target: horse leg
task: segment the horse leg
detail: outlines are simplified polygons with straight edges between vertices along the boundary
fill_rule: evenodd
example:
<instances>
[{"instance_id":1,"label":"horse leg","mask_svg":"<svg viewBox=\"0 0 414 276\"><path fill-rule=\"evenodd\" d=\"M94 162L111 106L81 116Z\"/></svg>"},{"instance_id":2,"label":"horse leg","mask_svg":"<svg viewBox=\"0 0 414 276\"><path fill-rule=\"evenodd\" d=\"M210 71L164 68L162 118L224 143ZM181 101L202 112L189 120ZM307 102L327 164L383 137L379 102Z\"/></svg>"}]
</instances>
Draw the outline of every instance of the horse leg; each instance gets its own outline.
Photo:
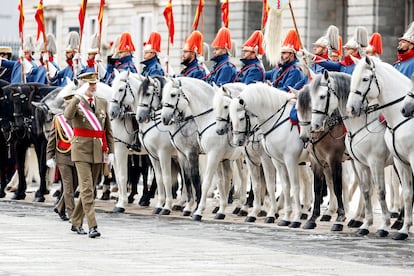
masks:
<instances>
[{"instance_id":1,"label":"horse leg","mask_svg":"<svg viewBox=\"0 0 414 276\"><path fill-rule=\"evenodd\" d=\"M346 217L345 216L345 212L343 200L342 189L342 160L337 160L333 162L332 162L328 169L329 169L331 174L334 187L335 197L336 195L338 206L337 213L338 215L336 220L334 224L331 229L333 231L342 231L343 227L344 226L340 223L345 221Z\"/></svg>"},{"instance_id":2,"label":"horse leg","mask_svg":"<svg viewBox=\"0 0 414 276\"><path fill-rule=\"evenodd\" d=\"M201 198L201 188L200 177L199 162L199 158L198 149L195 149L187 155L188 162L190 171L191 183L194 189L194 193L196 205L195 209L196 208L197 208Z\"/></svg>"},{"instance_id":3,"label":"horse leg","mask_svg":"<svg viewBox=\"0 0 414 276\"><path fill-rule=\"evenodd\" d=\"M264 178L265 182L265 186L268 193L268 197L270 202L270 207L268 210L265 220L266 223L274 223L277 218L280 217L278 213L282 206L284 199L283 192L279 198L279 204L276 200L276 193L277 173L276 168L272 162L272 160L267 154L263 153L261 157L261 161ZM264 197L260 194L257 195L260 196L260 201Z\"/></svg>"},{"instance_id":4,"label":"horse leg","mask_svg":"<svg viewBox=\"0 0 414 276\"><path fill-rule=\"evenodd\" d=\"M412 169L397 158L394 158L394 162L401 180L402 184L402 188L404 203L404 222L402 227L393 237L393 239L398 240L404 240L408 238L409 229L412 225L412 220L413 198L413 173Z\"/></svg>"},{"instance_id":5,"label":"horse leg","mask_svg":"<svg viewBox=\"0 0 414 276\"><path fill-rule=\"evenodd\" d=\"M324 187L326 184L326 179L319 165L315 162L313 163L312 164L313 175L314 191L314 200L312 214L311 218L307 221L303 227L305 229L312 229L316 228L317 224L316 223L317 218L320 216L320 207L323 201L323 191Z\"/></svg>"},{"instance_id":6,"label":"horse leg","mask_svg":"<svg viewBox=\"0 0 414 276\"><path fill-rule=\"evenodd\" d=\"M128 174L129 178L129 182L131 186L131 190L129 195L128 196L128 204L133 203L134 199L134 196L138 193L137 191L137 187L140 175L140 170L142 161L141 160L141 156L137 155L129 155L128 157L130 161L128 164L129 173Z\"/></svg>"},{"instance_id":7,"label":"horse leg","mask_svg":"<svg viewBox=\"0 0 414 276\"><path fill-rule=\"evenodd\" d=\"M300 165L298 169L299 173L300 180L300 184L301 200L302 208L301 219L307 219L312 205L312 183L311 179L312 179L310 168L305 164L306 165Z\"/></svg>"},{"instance_id":8,"label":"horse leg","mask_svg":"<svg viewBox=\"0 0 414 276\"><path fill-rule=\"evenodd\" d=\"M16 155L16 161L18 176L19 181L17 190L13 196L12 199L16 200L20 200L25 199L26 195L26 189L27 187L25 173L25 167L26 151L28 147L27 143L17 142L17 140L14 144Z\"/></svg>"},{"instance_id":9,"label":"horse leg","mask_svg":"<svg viewBox=\"0 0 414 276\"><path fill-rule=\"evenodd\" d=\"M115 143L115 147L114 152L115 150L114 167L115 177L118 188L118 200L113 210L113 212L117 213L121 213L125 212L125 204L127 201L127 195L126 189L127 185L128 165L128 160L129 156L128 154L128 150L123 144L119 143Z\"/></svg>"},{"instance_id":10,"label":"horse leg","mask_svg":"<svg viewBox=\"0 0 414 276\"><path fill-rule=\"evenodd\" d=\"M255 222L257 216L260 211L262 204L261 190L262 180L262 170L261 166L257 166L247 158L246 160L248 172L250 172L248 174L250 177L252 183L253 199L253 207L249 213L245 220L247 222Z\"/></svg>"},{"instance_id":11,"label":"horse leg","mask_svg":"<svg viewBox=\"0 0 414 276\"><path fill-rule=\"evenodd\" d=\"M355 163L356 173L359 177L360 181L360 190L363 196L365 205L365 218L363 224L359 228L356 233L357 235L362 236L369 234L369 228L373 223L373 215L371 195L372 195L372 187L370 173L368 168L359 163Z\"/></svg>"},{"instance_id":12,"label":"horse leg","mask_svg":"<svg viewBox=\"0 0 414 276\"><path fill-rule=\"evenodd\" d=\"M284 164L279 162L275 159L271 159L277 169L282 186L282 190L284 197L284 214L281 220L278 224L278 226L287 226L291 223L292 205L290 191L291 190L290 183L288 177L288 172L285 165Z\"/></svg>"},{"instance_id":13,"label":"horse leg","mask_svg":"<svg viewBox=\"0 0 414 276\"><path fill-rule=\"evenodd\" d=\"M381 219L382 217L382 224L378 228L376 235L378 237L384 237L388 236L390 224L390 220L391 214L390 214L386 200L385 178L384 173L384 166L376 166L372 165L371 168L371 176L374 181L374 183L377 188L378 199L381 207L382 214Z\"/></svg>"},{"instance_id":14,"label":"horse leg","mask_svg":"<svg viewBox=\"0 0 414 276\"><path fill-rule=\"evenodd\" d=\"M173 186L172 179L172 158L170 153L166 153L162 152L164 153L159 154L160 164L163 182L165 197L165 203L160 214L163 215L168 215L170 214L172 209L173 195L172 184Z\"/></svg>"},{"instance_id":15,"label":"horse leg","mask_svg":"<svg viewBox=\"0 0 414 276\"><path fill-rule=\"evenodd\" d=\"M242 159L237 159L236 162L239 174L240 188L240 199L241 209L238 213L239 216L247 216L248 211L247 198L246 193L247 195L247 171L244 167L244 163Z\"/></svg>"},{"instance_id":16,"label":"horse leg","mask_svg":"<svg viewBox=\"0 0 414 276\"><path fill-rule=\"evenodd\" d=\"M218 166L219 162L211 153L207 155L207 162L205 170L202 181L202 188L201 199L197 209L194 213L192 217L193 221L201 221L203 212L206 206L206 202L208 193L210 189L210 187L212 183L214 172L217 171Z\"/></svg>"},{"instance_id":17,"label":"horse leg","mask_svg":"<svg viewBox=\"0 0 414 276\"><path fill-rule=\"evenodd\" d=\"M47 166L45 165L46 163L46 153L47 141L44 136L44 135L39 136L41 137L37 137L36 141L34 141L35 150L37 157L38 164L40 177L40 184L39 188L36 192L34 201L37 202L42 202L46 201L44 195L49 193L46 183Z\"/></svg>"}]
</instances>

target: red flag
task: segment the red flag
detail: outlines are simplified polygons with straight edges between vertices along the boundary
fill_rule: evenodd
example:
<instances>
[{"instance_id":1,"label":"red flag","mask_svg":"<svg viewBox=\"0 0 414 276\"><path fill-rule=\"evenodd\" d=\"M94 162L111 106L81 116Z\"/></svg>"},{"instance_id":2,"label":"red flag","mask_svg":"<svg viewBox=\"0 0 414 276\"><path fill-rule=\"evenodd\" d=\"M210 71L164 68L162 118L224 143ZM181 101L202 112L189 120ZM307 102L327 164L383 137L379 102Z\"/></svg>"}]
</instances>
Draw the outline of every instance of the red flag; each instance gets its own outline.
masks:
<instances>
[{"instance_id":1,"label":"red flag","mask_svg":"<svg viewBox=\"0 0 414 276\"><path fill-rule=\"evenodd\" d=\"M38 25L37 34L37 36L36 40L38 40L40 36L41 33L45 34L45 28L44 15L43 4L43 0L40 0L35 14L35 19Z\"/></svg>"},{"instance_id":2,"label":"red flag","mask_svg":"<svg viewBox=\"0 0 414 276\"><path fill-rule=\"evenodd\" d=\"M193 30L197 30L198 29L198 25L200 17L203 11L204 4L204 0L199 0L199 2L194 19L193 24L192 26Z\"/></svg>"},{"instance_id":3,"label":"red flag","mask_svg":"<svg viewBox=\"0 0 414 276\"><path fill-rule=\"evenodd\" d=\"M99 32L99 37L101 34L102 28L103 14L104 10L105 0L101 0L100 3L99 11L98 16Z\"/></svg>"},{"instance_id":4,"label":"red flag","mask_svg":"<svg viewBox=\"0 0 414 276\"><path fill-rule=\"evenodd\" d=\"M82 1L78 17L80 26L80 36L82 36L84 26L85 14L86 14L87 0L82 0Z\"/></svg>"},{"instance_id":5,"label":"red flag","mask_svg":"<svg viewBox=\"0 0 414 276\"><path fill-rule=\"evenodd\" d=\"M18 8L19 14L20 12L19 21L19 36L23 41L23 33L24 19L25 21L24 17L23 4L23 0L19 0Z\"/></svg>"},{"instance_id":6,"label":"red flag","mask_svg":"<svg viewBox=\"0 0 414 276\"><path fill-rule=\"evenodd\" d=\"M268 18L268 14L269 8L268 2L267 0L263 0L263 13L262 24L262 28L264 28L266 24Z\"/></svg>"},{"instance_id":7,"label":"red flag","mask_svg":"<svg viewBox=\"0 0 414 276\"><path fill-rule=\"evenodd\" d=\"M228 28L229 18L229 5L228 0L225 0L222 5L221 7L222 15L222 21L224 25L224 26Z\"/></svg>"},{"instance_id":8,"label":"red flag","mask_svg":"<svg viewBox=\"0 0 414 276\"><path fill-rule=\"evenodd\" d=\"M174 22L172 6L172 0L169 0L164 10L163 14L165 18L166 24L168 28L169 32L169 38L172 45L174 42Z\"/></svg>"}]
</instances>

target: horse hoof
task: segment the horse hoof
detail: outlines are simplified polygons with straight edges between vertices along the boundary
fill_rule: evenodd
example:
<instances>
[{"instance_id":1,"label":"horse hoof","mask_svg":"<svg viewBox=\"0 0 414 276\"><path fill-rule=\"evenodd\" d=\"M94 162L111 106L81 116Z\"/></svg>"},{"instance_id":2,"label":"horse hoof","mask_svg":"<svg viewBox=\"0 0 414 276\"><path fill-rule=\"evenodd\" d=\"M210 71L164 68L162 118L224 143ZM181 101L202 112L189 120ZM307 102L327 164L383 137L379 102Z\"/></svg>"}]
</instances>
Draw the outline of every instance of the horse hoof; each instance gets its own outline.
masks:
<instances>
[{"instance_id":1,"label":"horse hoof","mask_svg":"<svg viewBox=\"0 0 414 276\"><path fill-rule=\"evenodd\" d=\"M289 224L289 228L299 228L301 224L301 222L295 221L296 222L291 222L293 223Z\"/></svg>"},{"instance_id":2,"label":"horse hoof","mask_svg":"<svg viewBox=\"0 0 414 276\"><path fill-rule=\"evenodd\" d=\"M192 217L192 220L195 221L201 221L202 220L202 216L201 215L197 215L195 213Z\"/></svg>"},{"instance_id":3,"label":"horse hoof","mask_svg":"<svg viewBox=\"0 0 414 276\"><path fill-rule=\"evenodd\" d=\"M361 236L365 236L369 234L369 230L367 229L359 229L356 231L356 235Z\"/></svg>"},{"instance_id":4,"label":"horse hoof","mask_svg":"<svg viewBox=\"0 0 414 276\"><path fill-rule=\"evenodd\" d=\"M124 213L125 212L125 208L119 207L114 207L113 211L111 212L116 213Z\"/></svg>"},{"instance_id":5,"label":"horse hoof","mask_svg":"<svg viewBox=\"0 0 414 276\"><path fill-rule=\"evenodd\" d=\"M354 220L353 224L349 227L352 228L360 228L358 227L362 226L363 222L362 221Z\"/></svg>"},{"instance_id":6,"label":"horse hoof","mask_svg":"<svg viewBox=\"0 0 414 276\"><path fill-rule=\"evenodd\" d=\"M304 213L302 213L300 219L301 220L306 220L308 218L308 214Z\"/></svg>"},{"instance_id":7,"label":"horse hoof","mask_svg":"<svg viewBox=\"0 0 414 276\"><path fill-rule=\"evenodd\" d=\"M398 218L399 215L398 212L390 212L390 218Z\"/></svg>"},{"instance_id":8,"label":"horse hoof","mask_svg":"<svg viewBox=\"0 0 414 276\"><path fill-rule=\"evenodd\" d=\"M394 240L404 240L408 238L408 234L404 233L397 233L391 238Z\"/></svg>"},{"instance_id":9,"label":"horse hoof","mask_svg":"<svg viewBox=\"0 0 414 276\"><path fill-rule=\"evenodd\" d=\"M336 232L342 231L343 229L343 225L341 224L334 224L331 229L331 231Z\"/></svg>"},{"instance_id":10,"label":"horse hoof","mask_svg":"<svg viewBox=\"0 0 414 276\"><path fill-rule=\"evenodd\" d=\"M275 217L266 217L264 221L266 223L275 223L275 219L276 221Z\"/></svg>"},{"instance_id":11,"label":"horse hoof","mask_svg":"<svg viewBox=\"0 0 414 276\"><path fill-rule=\"evenodd\" d=\"M251 216L247 216L245 220L245 222L249 222L252 223L256 221L256 217Z\"/></svg>"},{"instance_id":12,"label":"horse hoof","mask_svg":"<svg viewBox=\"0 0 414 276\"><path fill-rule=\"evenodd\" d=\"M12 197L12 200L24 200L26 196L26 194L19 194L15 193Z\"/></svg>"},{"instance_id":13,"label":"horse hoof","mask_svg":"<svg viewBox=\"0 0 414 276\"><path fill-rule=\"evenodd\" d=\"M155 208L152 213L153 214L159 214L162 210L162 208Z\"/></svg>"},{"instance_id":14,"label":"horse hoof","mask_svg":"<svg viewBox=\"0 0 414 276\"><path fill-rule=\"evenodd\" d=\"M104 192L103 192L100 198L100 200L110 200L110 191L108 190Z\"/></svg>"},{"instance_id":15,"label":"horse hoof","mask_svg":"<svg viewBox=\"0 0 414 276\"><path fill-rule=\"evenodd\" d=\"M375 235L377 238L383 238L388 236L389 234L389 232L385 230L381 229L377 230L377 231Z\"/></svg>"},{"instance_id":16,"label":"horse hoof","mask_svg":"<svg viewBox=\"0 0 414 276\"><path fill-rule=\"evenodd\" d=\"M80 192L79 191L75 191L74 196L74 198L79 198ZM109 199L109 198L108 197L108 199Z\"/></svg>"},{"instance_id":17,"label":"horse hoof","mask_svg":"<svg viewBox=\"0 0 414 276\"><path fill-rule=\"evenodd\" d=\"M60 197L61 195L61 191L59 190L57 190L53 193L52 197Z\"/></svg>"},{"instance_id":18,"label":"horse hoof","mask_svg":"<svg viewBox=\"0 0 414 276\"><path fill-rule=\"evenodd\" d=\"M45 200L46 199L42 196L37 196L39 197L34 197L36 198L32 201L35 202L44 202Z\"/></svg>"},{"instance_id":19,"label":"horse hoof","mask_svg":"<svg viewBox=\"0 0 414 276\"><path fill-rule=\"evenodd\" d=\"M183 211L183 214L181 215L185 216L186 216L186 217L191 215L191 211L190 211L186 210L188 211Z\"/></svg>"},{"instance_id":20,"label":"horse hoof","mask_svg":"<svg viewBox=\"0 0 414 276\"><path fill-rule=\"evenodd\" d=\"M215 216L215 219L222 220L225 218L225 214L221 213L217 213Z\"/></svg>"},{"instance_id":21,"label":"horse hoof","mask_svg":"<svg viewBox=\"0 0 414 276\"><path fill-rule=\"evenodd\" d=\"M330 216L332 215L323 215L320 220L321 221L330 221L332 217Z\"/></svg>"},{"instance_id":22,"label":"horse hoof","mask_svg":"<svg viewBox=\"0 0 414 276\"><path fill-rule=\"evenodd\" d=\"M403 221L399 220L395 221L394 223L391 227L391 229L401 230L399 229L401 229L403 225Z\"/></svg>"},{"instance_id":23,"label":"horse hoof","mask_svg":"<svg viewBox=\"0 0 414 276\"><path fill-rule=\"evenodd\" d=\"M162 209L160 213L158 214L163 215L170 215L171 211L168 209Z\"/></svg>"},{"instance_id":24,"label":"horse hoof","mask_svg":"<svg viewBox=\"0 0 414 276\"><path fill-rule=\"evenodd\" d=\"M266 217L267 216L267 212L263 210L261 210L258 214L257 216L260 217Z\"/></svg>"},{"instance_id":25,"label":"horse hoof","mask_svg":"<svg viewBox=\"0 0 414 276\"><path fill-rule=\"evenodd\" d=\"M216 214L218 212L219 208L220 207L215 207L212 212L214 214Z\"/></svg>"},{"instance_id":26,"label":"horse hoof","mask_svg":"<svg viewBox=\"0 0 414 276\"><path fill-rule=\"evenodd\" d=\"M3 191L0 191L0 198L4 198L6 195L7 194Z\"/></svg>"},{"instance_id":27,"label":"horse hoof","mask_svg":"<svg viewBox=\"0 0 414 276\"><path fill-rule=\"evenodd\" d=\"M138 203L140 204L138 205L145 207L150 205L150 202L148 201L143 201Z\"/></svg>"},{"instance_id":28,"label":"horse hoof","mask_svg":"<svg viewBox=\"0 0 414 276\"><path fill-rule=\"evenodd\" d=\"M317 225L315 221L309 220L308 220L303 227L303 229L309 229L307 230L311 229L315 229Z\"/></svg>"},{"instance_id":29,"label":"horse hoof","mask_svg":"<svg viewBox=\"0 0 414 276\"><path fill-rule=\"evenodd\" d=\"M182 211L183 209L183 207L179 205L174 205L172 208L173 211Z\"/></svg>"},{"instance_id":30,"label":"horse hoof","mask_svg":"<svg viewBox=\"0 0 414 276\"><path fill-rule=\"evenodd\" d=\"M356 228L352 225L354 225L355 221L356 220L352 219L348 222L347 226L350 228Z\"/></svg>"},{"instance_id":31,"label":"horse hoof","mask_svg":"<svg viewBox=\"0 0 414 276\"><path fill-rule=\"evenodd\" d=\"M134 197L132 196L133 197L128 197L128 203L130 204L134 202Z\"/></svg>"},{"instance_id":32,"label":"horse hoof","mask_svg":"<svg viewBox=\"0 0 414 276\"><path fill-rule=\"evenodd\" d=\"M246 216L249 214L244 210L240 210L237 215L240 216Z\"/></svg>"},{"instance_id":33,"label":"horse hoof","mask_svg":"<svg viewBox=\"0 0 414 276\"><path fill-rule=\"evenodd\" d=\"M284 227L289 226L290 222L291 221L282 220L276 225Z\"/></svg>"},{"instance_id":34,"label":"horse hoof","mask_svg":"<svg viewBox=\"0 0 414 276\"><path fill-rule=\"evenodd\" d=\"M239 213L241 210L242 209L238 207L234 209L232 213L235 214L239 214Z\"/></svg>"}]
</instances>

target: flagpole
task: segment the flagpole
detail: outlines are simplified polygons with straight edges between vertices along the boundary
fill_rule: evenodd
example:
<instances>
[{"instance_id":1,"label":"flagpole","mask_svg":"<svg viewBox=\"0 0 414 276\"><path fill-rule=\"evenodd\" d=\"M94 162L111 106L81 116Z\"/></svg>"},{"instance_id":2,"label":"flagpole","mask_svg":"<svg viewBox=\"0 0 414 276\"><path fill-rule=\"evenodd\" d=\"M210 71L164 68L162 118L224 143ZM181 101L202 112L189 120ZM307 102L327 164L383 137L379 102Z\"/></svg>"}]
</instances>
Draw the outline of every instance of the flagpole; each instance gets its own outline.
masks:
<instances>
[{"instance_id":1,"label":"flagpole","mask_svg":"<svg viewBox=\"0 0 414 276\"><path fill-rule=\"evenodd\" d=\"M24 73L24 49L23 51L24 43L24 37L23 33L24 23L24 15L23 4L23 0L20 0L19 3L19 34L21 42L21 49L23 52L23 58L19 57L21 66L21 79L22 83L26 83L26 81Z\"/></svg>"},{"instance_id":2,"label":"flagpole","mask_svg":"<svg viewBox=\"0 0 414 276\"><path fill-rule=\"evenodd\" d=\"M293 22L298 38L301 49L303 49L303 46L299 31L297 26L295 16L293 10L293 6L292 8L291 2L292 1L288 0L289 4L289 6ZM303 57L303 58L305 62L305 68L307 72L308 80L310 81L311 79L310 70L306 60L306 57Z\"/></svg>"},{"instance_id":3,"label":"flagpole","mask_svg":"<svg viewBox=\"0 0 414 276\"><path fill-rule=\"evenodd\" d=\"M166 68L166 76L168 76L169 70L169 63L170 47L170 34L169 32L168 38L167 53Z\"/></svg>"}]
</instances>

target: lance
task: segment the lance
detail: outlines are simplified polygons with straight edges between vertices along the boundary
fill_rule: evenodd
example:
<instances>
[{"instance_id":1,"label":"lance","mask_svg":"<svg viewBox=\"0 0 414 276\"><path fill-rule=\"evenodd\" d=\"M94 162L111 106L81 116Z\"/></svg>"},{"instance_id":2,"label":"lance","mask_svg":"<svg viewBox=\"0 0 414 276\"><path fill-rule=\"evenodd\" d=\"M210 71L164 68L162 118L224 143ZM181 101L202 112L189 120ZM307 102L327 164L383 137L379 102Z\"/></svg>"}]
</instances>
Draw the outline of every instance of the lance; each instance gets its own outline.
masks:
<instances>
[{"instance_id":1,"label":"lance","mask_svg":"<svg viewBox=\"0 0 414 276\"><path fill-rule=\"evenodd\" d=\"M303 49L304 48L302 42L299 31L297 26L295 17L292 6L291 1L289 0L289 6L293 22L298 38L301 49ZM303 57L305 63L305 67L309 82L311 80L311 76L309 67L307 63L306 57Z\"/></svg>"}]
</instances>

